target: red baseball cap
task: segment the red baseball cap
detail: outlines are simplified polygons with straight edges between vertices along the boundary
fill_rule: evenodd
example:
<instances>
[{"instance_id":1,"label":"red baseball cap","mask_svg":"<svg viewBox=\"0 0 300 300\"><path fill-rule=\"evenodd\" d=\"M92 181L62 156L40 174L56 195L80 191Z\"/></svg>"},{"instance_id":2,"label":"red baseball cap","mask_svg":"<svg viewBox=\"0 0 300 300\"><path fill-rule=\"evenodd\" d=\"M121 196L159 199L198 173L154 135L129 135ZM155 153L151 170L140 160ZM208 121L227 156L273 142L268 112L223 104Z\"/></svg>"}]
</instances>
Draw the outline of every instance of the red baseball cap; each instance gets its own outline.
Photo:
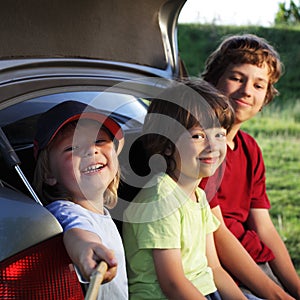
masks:
<instances>
[{"instance_id":1,"label":"red baseball cap","mask_svg":"<svg viewBox=\"0 0 300 300\"><path fill-rule=\"evenodd\" d=\"M41 151L42 150L47 147L47 146L53 139L62 127L68 123L81 119L89 119L97 121L105 127L118 142L117 151L118 155L120 153L123 147L124 143L124 135L121 127L114 119L104 112L99 110L94 107L78 101L69 100L61 103L53 107L41 115L37 123L37 129L36 134L34 140L34 155L36 159Z\"/></svg>"}]
</instances>

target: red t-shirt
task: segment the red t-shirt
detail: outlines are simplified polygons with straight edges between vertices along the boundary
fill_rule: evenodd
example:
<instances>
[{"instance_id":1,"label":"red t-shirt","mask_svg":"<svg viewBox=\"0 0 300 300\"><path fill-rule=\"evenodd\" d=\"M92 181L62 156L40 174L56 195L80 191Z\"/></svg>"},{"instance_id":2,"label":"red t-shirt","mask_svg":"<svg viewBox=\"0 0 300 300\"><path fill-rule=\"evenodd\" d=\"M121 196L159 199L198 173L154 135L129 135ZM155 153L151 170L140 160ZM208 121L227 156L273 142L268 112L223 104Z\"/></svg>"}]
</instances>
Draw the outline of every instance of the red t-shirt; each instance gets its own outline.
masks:
<instances>
[{"instance_id":1,"label":"red t-shirt","mask_svg":"<svg viewBox=\"0 0 300 300\"><path fill-rule=\"evenodd\" d=\"M234 151L227 147L227 152L226 159L222 165L215 173L212 177L205 178L201 181L200 185L206 192L211 208L215 207L219 204L226 225L230 230L239 240L248 252L257 263L270 261L275 258L272 252L259 238L256 232L247 228L247 219L251 208L259 208L270 209L270 203L266 193L265 174L265 167L261 151L255 140L248 134L240 130L235 137L235 147Z\"/></svg>"}]
</instances>

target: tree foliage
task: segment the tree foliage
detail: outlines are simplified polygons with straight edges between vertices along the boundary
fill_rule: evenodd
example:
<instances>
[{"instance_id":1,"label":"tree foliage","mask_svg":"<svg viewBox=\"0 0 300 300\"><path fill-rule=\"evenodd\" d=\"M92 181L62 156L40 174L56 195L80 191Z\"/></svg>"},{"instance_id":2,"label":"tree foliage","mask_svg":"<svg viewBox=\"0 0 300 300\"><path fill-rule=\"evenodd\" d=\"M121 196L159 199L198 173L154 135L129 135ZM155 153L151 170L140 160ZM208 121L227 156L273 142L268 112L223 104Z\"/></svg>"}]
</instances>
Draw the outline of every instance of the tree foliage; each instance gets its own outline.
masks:
<instances>
[{"instance_id":1,"label":"tree foliage","mask_svg":"<svg viewBox=\"0 0 300 300\"><path fill-rule=\"evenodd\" d=\"M298 7L293 0L290 0L289 5L286 5L286 2L280 2L278 12L276 13L275 20L275 24L278 25L299 25L300 23L300 8L299 4Z\"/></svg>"}]
</instances>

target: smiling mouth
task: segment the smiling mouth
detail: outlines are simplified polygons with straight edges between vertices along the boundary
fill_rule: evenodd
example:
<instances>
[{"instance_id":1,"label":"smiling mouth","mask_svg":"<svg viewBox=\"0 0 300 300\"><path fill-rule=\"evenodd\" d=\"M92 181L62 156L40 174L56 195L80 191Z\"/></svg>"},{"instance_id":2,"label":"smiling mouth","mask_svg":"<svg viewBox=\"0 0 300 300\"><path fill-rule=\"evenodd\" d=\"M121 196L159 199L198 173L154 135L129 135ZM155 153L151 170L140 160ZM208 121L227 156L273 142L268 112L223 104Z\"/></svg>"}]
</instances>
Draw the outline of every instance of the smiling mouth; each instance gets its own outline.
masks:
<instances>
[{"instance_id":1,"label":"smiling mouth","mask_svg":"<svg viewBox=\"0 0 300 300\"><path fill-rule=\"evenodd\" d=\"M251 104L247 102L240 99L234 99L235 102L240 105L247 106L251 106Z\"/></svg>"},{"instance_id":2,"label":"smiling mouth","mask_svg":"<svg viewBox=\"0 0 300 300\"><path fill-rule=\"evenodd\" d=\"M212 157L210 158L200 158L200 161L206 163L210 164L214 164L218 162L219 158L217 157Z\"/></svg>"},{"instance_id":3,"label":"smiling mouth","mask_svg":"<svg viewBox=\"0 0 300 300\"><path fill-rule=\"evenodd\" d=\"M105 165L103 164L97 164L89 166L81 172L84 172L82 173L88 174L97 172L104 168Z\"/></svg>"}]
</instances>

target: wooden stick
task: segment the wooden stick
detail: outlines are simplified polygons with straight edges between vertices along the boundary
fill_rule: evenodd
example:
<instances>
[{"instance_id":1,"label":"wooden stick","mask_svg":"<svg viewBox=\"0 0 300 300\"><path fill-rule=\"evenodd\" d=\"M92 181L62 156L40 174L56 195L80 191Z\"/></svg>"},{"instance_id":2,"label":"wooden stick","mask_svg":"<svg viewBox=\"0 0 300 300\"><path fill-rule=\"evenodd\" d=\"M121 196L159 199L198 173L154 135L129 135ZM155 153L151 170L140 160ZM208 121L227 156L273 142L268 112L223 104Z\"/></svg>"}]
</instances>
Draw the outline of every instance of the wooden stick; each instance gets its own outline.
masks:
<instances>
[{"instance_id":1,"label":"wooden stick","mask_svg":"<svg viewBox=\"0 0 300 300\"><path fill-rule=\"evenodd\" d=\"M101 261L95 270L92 274L90 278L90 282L89 285L85 298L85 300L93 300L97 299L98 294L100 289L101 284L104 278L104 276L108 268L108 266L106 262L105 261Z\"/></svg>"}]
</instances>

